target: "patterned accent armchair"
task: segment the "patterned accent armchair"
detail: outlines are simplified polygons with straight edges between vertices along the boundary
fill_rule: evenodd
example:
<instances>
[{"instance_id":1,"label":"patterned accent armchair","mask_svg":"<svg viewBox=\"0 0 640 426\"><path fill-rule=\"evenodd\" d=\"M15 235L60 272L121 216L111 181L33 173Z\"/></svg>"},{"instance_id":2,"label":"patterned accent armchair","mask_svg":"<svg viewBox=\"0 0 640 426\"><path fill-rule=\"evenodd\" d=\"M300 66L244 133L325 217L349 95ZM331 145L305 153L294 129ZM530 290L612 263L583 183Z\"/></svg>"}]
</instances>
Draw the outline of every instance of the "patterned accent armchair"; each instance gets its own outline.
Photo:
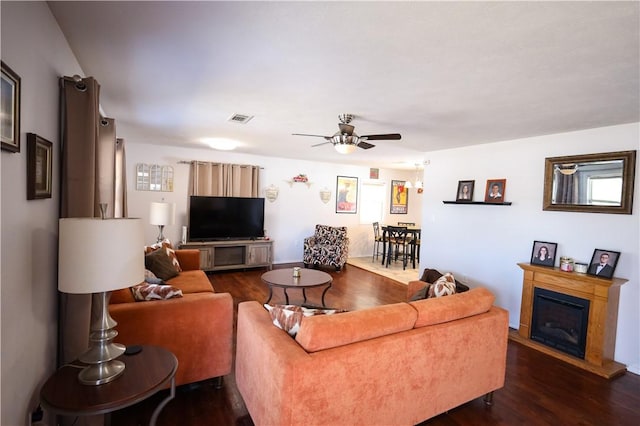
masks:
<instances>
[{"instance_id":1,"label":"patterned accent armchair","mask_svg":"<svg viewBox=\"0 0 640 426\"><path fill-rule=\"evenodd\" d=\"M316 224L314 236L304 238L304 245L303 262L306 269L311 265L315 266L320 265L328 265L336 267L336 271L340 271L347 261L349 240L347 236L347 227L334 227Z\"/></svg>"}]
</instances>

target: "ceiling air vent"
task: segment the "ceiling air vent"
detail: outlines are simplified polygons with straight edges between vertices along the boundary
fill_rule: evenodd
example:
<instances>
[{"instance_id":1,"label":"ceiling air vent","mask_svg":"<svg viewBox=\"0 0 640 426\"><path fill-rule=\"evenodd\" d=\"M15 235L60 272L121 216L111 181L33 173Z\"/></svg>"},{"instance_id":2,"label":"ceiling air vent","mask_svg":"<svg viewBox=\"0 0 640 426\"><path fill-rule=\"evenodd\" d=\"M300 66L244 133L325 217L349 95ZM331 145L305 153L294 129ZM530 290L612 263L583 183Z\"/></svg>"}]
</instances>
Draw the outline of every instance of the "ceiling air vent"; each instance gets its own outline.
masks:
<instances>
[{"instance_id":1,"label":"ceiling air vent","mask_svg":"<svg viewBox=\"0 0 640 426\"><path fill-rule=\"evenodd\" d=\"M248 115L242 114L238 114L236 113L231 116L228 120L228 121L236 123L245 124L250 121L253 117Z\"/></svg>"}]
</instances>

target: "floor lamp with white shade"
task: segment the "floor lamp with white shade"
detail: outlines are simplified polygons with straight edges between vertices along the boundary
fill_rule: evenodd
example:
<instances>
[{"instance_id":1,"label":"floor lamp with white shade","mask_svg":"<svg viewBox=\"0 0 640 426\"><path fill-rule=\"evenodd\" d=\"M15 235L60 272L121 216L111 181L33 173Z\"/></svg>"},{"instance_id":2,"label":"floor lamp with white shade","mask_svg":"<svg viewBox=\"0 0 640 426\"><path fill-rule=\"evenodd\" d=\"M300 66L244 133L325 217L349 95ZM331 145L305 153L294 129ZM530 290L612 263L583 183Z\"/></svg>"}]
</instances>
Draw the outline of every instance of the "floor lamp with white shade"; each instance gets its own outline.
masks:
<instances>
[{"instance_id":1,"label":"floor lamp with white shade","mask_svg":"<svg viewBox=\"0 0 640 426\"><path fill-rule=\"evenodd\" d=\"M60 292L76 294L92 294L91 320L89 342L89 350L80 356L79 360L88 365L78 374L79 382L88 385L100 385L114 380L124 372L125 366L123 362L115 359L124 353L125 346L112 342L118 333L114 328L117 324L110 316L108 310L111 291L129 287L144 282L144 242L142 219L61 218L59 222L59 265L58 288Z\"/></svg>"}]
</instances>

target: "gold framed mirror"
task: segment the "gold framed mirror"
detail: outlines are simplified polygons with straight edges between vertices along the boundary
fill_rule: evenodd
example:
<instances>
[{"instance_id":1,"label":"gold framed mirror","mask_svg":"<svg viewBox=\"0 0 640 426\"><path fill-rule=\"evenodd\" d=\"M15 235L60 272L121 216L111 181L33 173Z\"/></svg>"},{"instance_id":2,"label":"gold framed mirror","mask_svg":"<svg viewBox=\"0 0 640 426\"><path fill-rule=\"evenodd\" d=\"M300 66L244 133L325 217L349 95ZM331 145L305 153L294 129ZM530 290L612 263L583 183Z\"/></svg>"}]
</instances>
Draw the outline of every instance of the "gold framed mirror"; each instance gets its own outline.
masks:
<instances>
[{"instance_id":1,"label":"gold framed mirror","mask_svg":"<svg viewBox=\"0 0 640 426\"><path fill-rule=\"evenodd\" d=\"M543 204L543 210L602 213L632 214L636 150L615 152L545 158L545 174Z\"/></svg>"}]
</instances>

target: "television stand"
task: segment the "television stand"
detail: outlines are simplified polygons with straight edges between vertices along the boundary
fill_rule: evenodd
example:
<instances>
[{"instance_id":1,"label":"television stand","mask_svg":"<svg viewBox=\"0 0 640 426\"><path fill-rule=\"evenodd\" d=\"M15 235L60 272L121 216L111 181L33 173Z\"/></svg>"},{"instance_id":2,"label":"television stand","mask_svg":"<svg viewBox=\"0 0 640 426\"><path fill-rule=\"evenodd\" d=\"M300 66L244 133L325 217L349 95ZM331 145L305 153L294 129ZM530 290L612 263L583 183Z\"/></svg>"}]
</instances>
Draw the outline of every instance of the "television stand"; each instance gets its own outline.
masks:
<instances>
[{"instance_id":1,"label":"television stand","mask_svg":"<svg viewBox=\"0 0 640 426\"><path fill-rule=\"evenodd\" d=\"M268 267L271 271L272 267L272 247L273 241L269 240L225 240L223 241L201 242L189 242L181 244L180 248L185 249L198 249L200 252L200 266L202 270L207 271L229 270L259 267Z\"/></svg>"}]
</instances>

